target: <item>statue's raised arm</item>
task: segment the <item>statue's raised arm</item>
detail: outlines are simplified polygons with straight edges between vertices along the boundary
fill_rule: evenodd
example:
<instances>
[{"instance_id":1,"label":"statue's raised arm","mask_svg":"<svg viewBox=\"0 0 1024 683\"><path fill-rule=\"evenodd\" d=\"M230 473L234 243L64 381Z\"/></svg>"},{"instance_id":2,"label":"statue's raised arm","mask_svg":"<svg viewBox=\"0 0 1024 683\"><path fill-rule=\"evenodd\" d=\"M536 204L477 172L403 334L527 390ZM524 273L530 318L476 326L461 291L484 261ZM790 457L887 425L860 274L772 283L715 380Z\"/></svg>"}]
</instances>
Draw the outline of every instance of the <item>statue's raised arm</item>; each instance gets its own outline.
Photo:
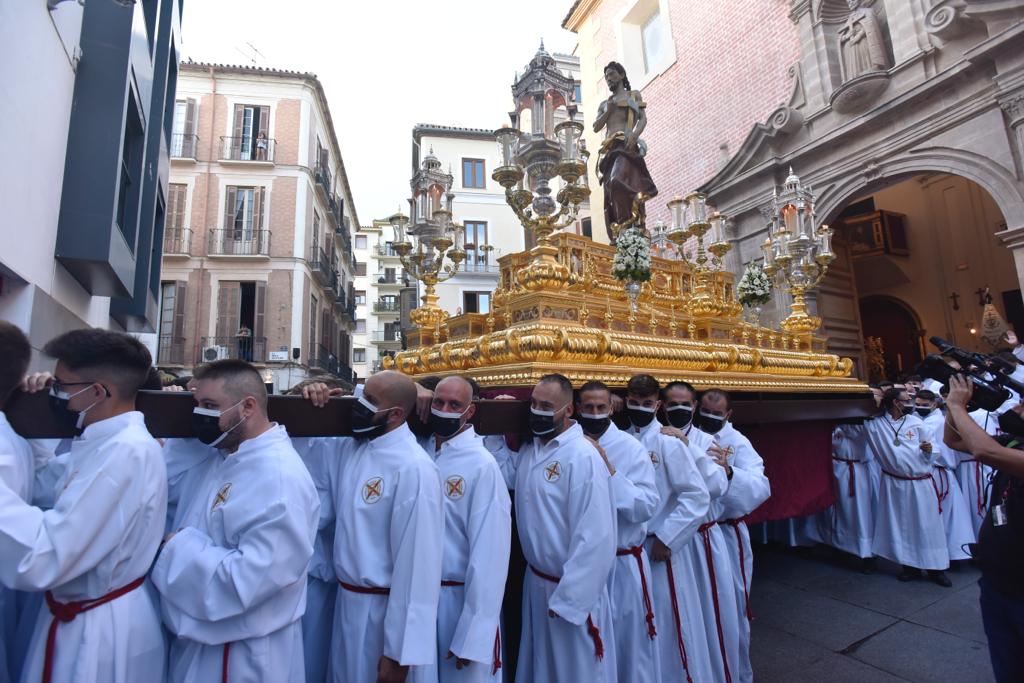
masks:
<instances>
[{"instance_id":1,"label":"statue's raised arm","mask_svg":"<svg viewBox=\"0 0 1024 683\"><path fill-rule=\"evenodd\" d=\"M646 126L646 106L639 91L631 90L624 67L616 62L609 62L604 71L604 77L612 94L599 105L593 131L605 130L605 138L599 151L598 164L598 180L604 187L604 214L610 240L614 242L619 230L627 224L640 224L643 219L643 202L659 193L643 160L647 147L639 138Z\"/></svg>"}]
</instances>

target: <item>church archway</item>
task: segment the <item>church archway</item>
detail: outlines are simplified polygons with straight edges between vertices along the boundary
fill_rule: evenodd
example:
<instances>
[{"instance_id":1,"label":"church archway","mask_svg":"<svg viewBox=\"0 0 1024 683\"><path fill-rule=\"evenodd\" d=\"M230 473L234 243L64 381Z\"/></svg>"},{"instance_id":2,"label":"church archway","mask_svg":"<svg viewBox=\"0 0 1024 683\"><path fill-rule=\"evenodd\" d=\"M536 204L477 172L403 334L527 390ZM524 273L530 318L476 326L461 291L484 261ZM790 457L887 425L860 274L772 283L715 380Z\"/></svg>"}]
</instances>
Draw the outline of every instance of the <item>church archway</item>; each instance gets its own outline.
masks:
<instances>
[{"instance_id":1,"label":"church archway","mask_svg":"<svg viewBox=\"0 0 1024 683\"><path fill-rule=\"evenodd\" d=\"M875 319L895 316L887 302L900 301L916 320L917 352L906 339L889 339L885 347L888 373L909 372L922 353L933 352L925 340L937 335L971 350L990 352L995 349L980 334L985 302L989 294L998 313L1017 331L1024 331L1024 305L1014 254L999 237L1008 227L999 197L971 178L944 172L911 172L901 170L898 174L881 176L853 190L856 178L846 183L848 191L835 184L822 193L821 212L835 231L837 260L822 285L818 304L833 351L855 357L857 375L866 378L871 374L865 349L866 337L886 335L871 331ZM994 181L998 178L975 167L975 176L984 177L1002 192L1002 199L1010 202L1010 212L1024 210L1024 203L1015 206L1011 196L1017 189ZM840 192L846 197L840 202L835 199ZM901 330L911 323L900 323Z\"/></svg>"}]
</instances>

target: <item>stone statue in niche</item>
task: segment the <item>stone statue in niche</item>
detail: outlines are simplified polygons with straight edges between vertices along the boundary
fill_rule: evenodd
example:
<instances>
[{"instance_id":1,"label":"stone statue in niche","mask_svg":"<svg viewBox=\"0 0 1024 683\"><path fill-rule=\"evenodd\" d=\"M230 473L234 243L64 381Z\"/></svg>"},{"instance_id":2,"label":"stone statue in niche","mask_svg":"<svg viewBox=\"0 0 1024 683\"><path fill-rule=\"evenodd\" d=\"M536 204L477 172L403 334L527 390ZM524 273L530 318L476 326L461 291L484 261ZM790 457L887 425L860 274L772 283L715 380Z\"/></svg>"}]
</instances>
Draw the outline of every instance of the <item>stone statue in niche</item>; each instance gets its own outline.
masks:
<instances>
[{"instance_id":1,"label":"stone statue in niche","mask_svg":"<svg viewBox=\"0 0 1024 683\"><path fill-rule=\"evenodd\" d=\"M850 12L845 23L839 30L838 35L844 83L863 74L887 69L889 65L881 26L873 10L865 0L848 0Z\"/></svg>"}]
</instances>

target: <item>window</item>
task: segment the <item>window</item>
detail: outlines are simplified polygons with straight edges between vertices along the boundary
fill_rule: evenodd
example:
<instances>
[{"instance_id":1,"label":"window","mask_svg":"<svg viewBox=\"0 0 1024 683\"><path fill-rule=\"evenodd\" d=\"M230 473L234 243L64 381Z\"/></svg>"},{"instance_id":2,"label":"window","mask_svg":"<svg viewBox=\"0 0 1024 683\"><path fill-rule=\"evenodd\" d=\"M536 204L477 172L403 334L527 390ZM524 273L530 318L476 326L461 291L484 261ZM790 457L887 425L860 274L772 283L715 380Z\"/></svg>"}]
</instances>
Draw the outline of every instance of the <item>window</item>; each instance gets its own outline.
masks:
<instances>
[{"instance_id":1,"label":"window","mask_svg":"<svg viewBox=\"0 0 1024 683\"><path fill-rule=\"evenodd\" d=\"M366 348L353 348L353 363L366 363Z\"/></svg>"},{"instance_id":2,"label":"window","mask_svg":"<svg viewBox=\"0 0 1024 683\"><path fill-rule=\"evenodd\" d=\"M366 319L356 319L356 324L355 333L366 333Z\"/></svg>"},{"instance_id":3,"label":"window","mask_svg":"<svg viewBox=\"0 0 1024 683\"><path fill-rule=\"evenodd\" d=\"M354 295L354 301L355 305L366 305L366 290L355 290Z\"/></svg>"},{"instance_id":4,"label":"window","mask_svg":"<svg viewBox=\"0 0 1024 683\"><path fill-rule=\"evenodd\" d=\"M176 304L176 300L177 286L175 282L161 282L161 302L160 325L159 333L162 339L168 339L173 335L174 315Z\"/></svg>"},{"instance_id":5,"label":"window","mask_svg":"<svg viewBox=\"0 0 1024 683\"><path fill-rule=\"evenodd\" d=\"M393 283L397 282L396 277L396 269L392 267L390 268L385 268L384 271L383 277L379 278L377 282L388 283Z\"/></svg>"},{"instance_id":6,"label":"window","mask_svg":"<svg viewBox=\"0 0 1024 683\"><path fill-rule=\"evenodd\" d=\"M230 145L226 151L228 159L241 160L268 160L267 140L269 136L269 106L241 104L236 104L234 108L234 125L233 134L229 141Z\"/></svg>"},{"instance_id":7,"label":"window","mask_svg":"<svg viewBox=\"0 0 1024 683\"><path fill-rule=\"evenodd\" d=\"M367 249L367 236L363 235L355 235L355 249Z\"/></svg>"},{"instance_id":8,"label":"window","mask_svg":"<svg viewBox=\"0 0 1024 683\"><path fill-rule=\"evenodd\" d=\"M593 238L592 231L592 219L588 217L589 218L583 218L581 223L582 231L582 235L589 238Z\"/></svg>"},{"instance_id":9,"label":"window","mask_svg":"<svg viewBox=\"0 0 1024 683\"><path fill-rule=\"evenodd\" d=\"M187 195L187 184L171 183L168 187L167 213L165 223L165 236L180 239L182 230L186 227L185 216L185 211Z\"/></svg>"},{"instance_id":10,"label":"window","mask_svg":"<svg viewBox=\"0 0 1024 683\"><path fill-rule=\"evenodd\" d=\"M661 63L665 52L665 26L661 19L660 9L655 9L642 26L641 31L642 49L645 72L651 72Z\"/></svg>"},{"instance_id":11,"label":"window","mask_svg":"<svg viewBox=\"0 0 1024 683\"><path fill-rule=\"evenodd\" d=\"M489 313L490 309L490 292L463 292L463 309L464 313Z\"/></svg>"},{"instance_id":12,"label":"window","mask_svg":"<svg viewBox=\"0 0 1024 683\"><path fill-rule=\"evenodd\" d=\"M462 160L463 178L463 187L482 189L486 187L484 159L471 159L465 158Z\"/></svg>"},{"instance_id":13,"label":"window","mask_svg":"<svg viewBox=\"0 0 1024 683\"><path fill-rule=\"evenodd\" d=\"M184 325L186 298L185 292L187 284L183 281L175 282L161 282L161 291L157 364L164 365L169 364L178 365L183 364L184 360L185 341L184 336Z\"/></svg>"},{"instance_id":14,"label":"window","mask_svg":"<svg viewBox=\"0 0 1024 683\"><path fill-rule=\"evenodd\" d=\"M581 82L576 82L574 86L574 99L577 104L582 102L581 86Z\"/></svg>"},{"instance_id":15,"label":"window","mask_svg":"<svg viewBox=\"0 0 1024 683\"><path fill-rule=\"evenodd\" d=\"M136 107L134 98L129 98L129 105L125 113L123 146L121 152L120 174L117 201L117 223L130 249L134 251L137 237L137 225L142 184L138 182L143 172L143 162L145 135L141 118Z\"/></svg>"},{"instance_id":16,"label":"window","mask_svg":"<svg viewBox=\"0 0 1024 683\"><path fill-rule=\"evenodd\" d=\"M467 254L465 268L467 272L487 272L489 251L488 246L487 223L480 221L465 221L465 250Z\"/></svg>"},{"instance_id":17,"label":"window","mask_svg":"<svg viewBox=\"0 0 1024 683\"><path fill-rule=\"evenodd\" d=\"M358 276L367 276L367 266L366 262L356 262L356 266L355 275Z\"/></svg>"},{"instance_id":18,"label":"window","mask_svg":"<svg viewBox=\"0 0 1024 683\"><path fill-rule=\"evenodd\" d=\"M187 158L196 158L196 100L190 98L185 100L176 100L174 104L174 113L170 153L170 157Z\"/></svg>"},{"instance_id":19,"label":"window","mask_svg":"<svg viewBox=\"0 0 1024 683\"><path fill-rule=\"evenodd\" d=\"M321 219L318 213L315 209L313 212L312 235L313 257L316 258L316 253L319 246L319 240Z\"/></svg>"}]
</instances>

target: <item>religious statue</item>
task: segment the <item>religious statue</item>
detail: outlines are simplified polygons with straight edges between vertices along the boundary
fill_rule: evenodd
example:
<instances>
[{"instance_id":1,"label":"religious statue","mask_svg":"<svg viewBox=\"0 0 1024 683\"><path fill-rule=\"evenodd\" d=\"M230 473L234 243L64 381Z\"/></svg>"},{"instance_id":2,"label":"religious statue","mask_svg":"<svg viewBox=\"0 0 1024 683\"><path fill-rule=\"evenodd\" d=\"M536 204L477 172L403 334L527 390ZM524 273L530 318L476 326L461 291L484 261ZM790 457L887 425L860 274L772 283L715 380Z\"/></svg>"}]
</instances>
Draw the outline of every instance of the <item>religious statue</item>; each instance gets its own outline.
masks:
<instances>
[{"instance_id":1,"label":"religious statue","mask_svg":"<svg viewBox=\"0 0 1024 683\"><path fill-rule=\"evenodd\" d=\"M845 23L839 30L838 34L842 65L842 73L844 82L866 73L888 69L888 59L880 24L872 8L863 0L848 0L850 12Z\"/></svg>"},{"instance_id":2,"label":"religious statue","mask_svg":"<svg viewBox=\"0 0 1024 683\"><path fill-rule=\"evenodd\" d=\"M658 193L644 160L646 146L639 138L646 125L645 103L639 91L631 90L624 66L614 61L605 66L604 77L612 94L599 105L594 127L595 132L605 129L605 138L599 150L598 167L598 180L604 187L604 214L610 241L614 243L619 231L630 225L642 225L644 220L644 202Z\"/></svg>"}]
</instances>

